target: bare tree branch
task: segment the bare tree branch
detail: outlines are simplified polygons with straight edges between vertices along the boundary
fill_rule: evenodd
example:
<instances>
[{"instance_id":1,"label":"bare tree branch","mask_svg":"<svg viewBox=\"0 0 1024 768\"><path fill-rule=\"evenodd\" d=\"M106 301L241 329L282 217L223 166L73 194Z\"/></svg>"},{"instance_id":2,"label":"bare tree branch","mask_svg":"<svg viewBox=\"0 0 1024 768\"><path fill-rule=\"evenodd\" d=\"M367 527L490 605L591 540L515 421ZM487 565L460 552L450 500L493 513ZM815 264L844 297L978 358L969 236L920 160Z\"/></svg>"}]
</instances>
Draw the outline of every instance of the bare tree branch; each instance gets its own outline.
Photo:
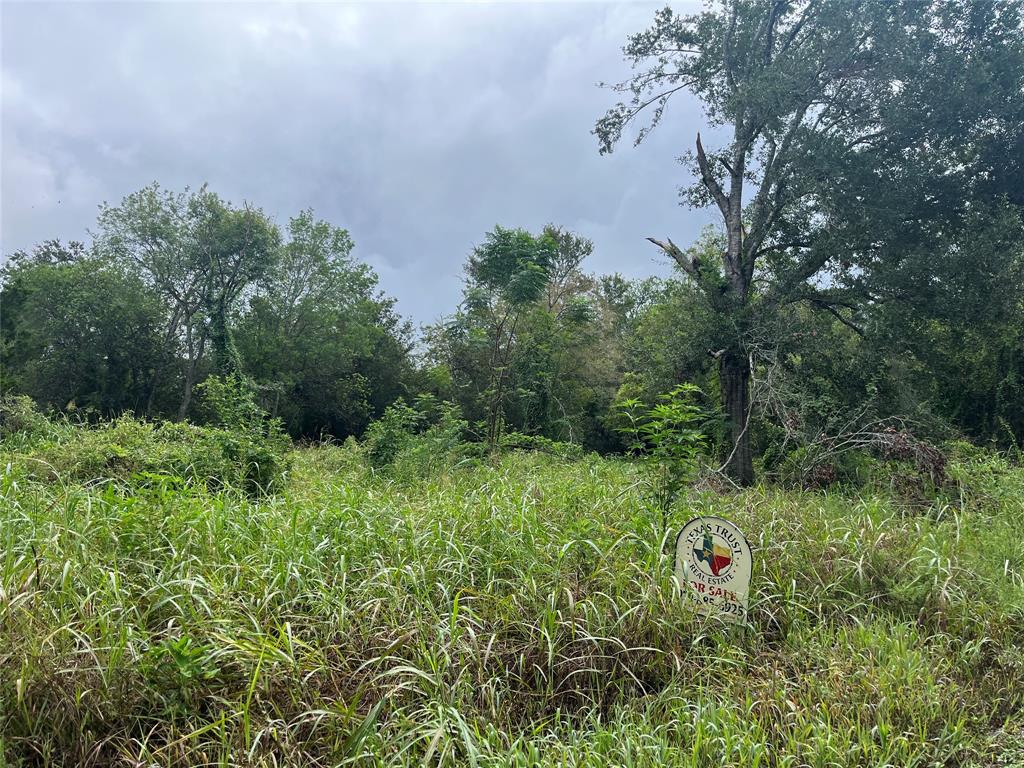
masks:
<instances>
[{"instance_id":1,"label":"bare tree branch","mask_svg":"<svg viewBox=\"0 0 1024 768\"><path fill-rule=\"evenodd\" d=\"M662 242L652 237L648 237L647 240L657 246L668 255L673 258L680 267L688 274L696 280L699 276L696 264L675 244L669 238L666 242Z\"/></svg>"},{"instance_id":2,"label":"bare tree branch","mask_svg":"<svg viewBox=\"0 0 1024 768\"><path fill-rule=\"evenodd\" d=\"M826 311L833 316L843 324L848 327L863 338L866 334L862 328L846 318L832 305L826 302L818 300L808 297L807 301L815 306Z\"/></svg>"},{"instance_id":3,"label":"bare tree branch","mask_svg":"<svg viewBox=\"0 0 1024 768\"><path fill-rule=\"evenodd\" d=\"M696 148L698 164L704 185L708 189L719 208L723 216L728 221L730 217L730 211L729 202L721 186L711 171L701 140L699 131L696 138Z\"/></svg>"}]
</instances>

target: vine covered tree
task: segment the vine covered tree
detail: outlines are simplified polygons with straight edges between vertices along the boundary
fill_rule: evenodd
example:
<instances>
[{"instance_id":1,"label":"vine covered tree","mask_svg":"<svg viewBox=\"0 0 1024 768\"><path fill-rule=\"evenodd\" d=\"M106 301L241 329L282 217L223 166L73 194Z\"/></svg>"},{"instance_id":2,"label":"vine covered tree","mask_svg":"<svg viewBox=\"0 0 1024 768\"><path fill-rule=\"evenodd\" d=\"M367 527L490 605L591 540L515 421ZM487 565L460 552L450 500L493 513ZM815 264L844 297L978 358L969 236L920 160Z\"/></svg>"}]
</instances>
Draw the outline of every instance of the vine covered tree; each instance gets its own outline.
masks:
<instances>
[{"instance_id":1,"label":"vine covered tree","mask_svg":"<svg viewBox=\"0 0 1024 768\"><path fill-rule=\"evenodd\" d=\"M215 370L223 374L239 373L240 365L228 322L243 292L273 269L280 245L279 231L261 210L246 206L237 209L204 187L196 192L173 193L153 184L125 197L117 206L102 204L98 221L97 249L106 257L122 265L123 269L139 276L166 305L166 323L162 333L169 360L181 350L183 359L182 392L177 417L186 418L206 350L212 346ZM164 370L161 365L154 369L146 413L152 410L152 395L157 389Z\"/></svg>"}]
</instances>

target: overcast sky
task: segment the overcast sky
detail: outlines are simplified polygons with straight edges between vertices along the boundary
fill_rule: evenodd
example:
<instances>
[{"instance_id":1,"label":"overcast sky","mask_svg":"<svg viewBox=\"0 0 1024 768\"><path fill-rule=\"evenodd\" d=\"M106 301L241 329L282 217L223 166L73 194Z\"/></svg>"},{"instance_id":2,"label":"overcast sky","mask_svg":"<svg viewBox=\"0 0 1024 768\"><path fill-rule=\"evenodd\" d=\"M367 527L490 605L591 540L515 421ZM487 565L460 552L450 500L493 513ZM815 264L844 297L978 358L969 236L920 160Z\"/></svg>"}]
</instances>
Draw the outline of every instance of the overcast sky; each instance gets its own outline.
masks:
<instances>
[{"instance_id":1,"label":"overcast sky","mask_svg":"<svg viewBox=\"0 0 1024 768\"><path fill-rule=\"evenodd\" d=\"M2 247L4 254L52 237L86 240L101 201L113 202L153 180L175 190L204 183L231 201L256 203L281 224L304 207L352 233L358 258L372 264L403 315L423 324L458 305L464 257L494 224L538 229L548 221L565 226L596 242L588 270L639 276L668 273L667 263L643 237L670 236L679 244L692 241L711 214L680 208L677 188L689 178L676 159L691 143L703 120L699 106L687 95L675 102L662 126L639 149L626 142L612 155L601 157L590 129L616 95L595 85L629 75L620 50L628 34L646 28L660 3L407 4L103 3L2 2Z\"/></svg>"}]
</instances>

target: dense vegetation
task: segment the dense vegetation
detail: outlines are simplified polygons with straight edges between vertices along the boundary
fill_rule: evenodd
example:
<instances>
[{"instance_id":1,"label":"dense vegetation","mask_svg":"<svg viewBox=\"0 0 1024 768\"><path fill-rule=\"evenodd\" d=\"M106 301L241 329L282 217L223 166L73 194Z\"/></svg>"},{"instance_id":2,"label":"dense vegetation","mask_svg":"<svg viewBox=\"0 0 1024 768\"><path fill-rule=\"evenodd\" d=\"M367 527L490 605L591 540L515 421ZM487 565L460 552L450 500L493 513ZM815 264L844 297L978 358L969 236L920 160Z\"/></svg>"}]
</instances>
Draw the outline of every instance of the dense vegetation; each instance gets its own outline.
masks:
<instances>
[{"instance_id":1,"label":"dense vegetation","mask_svg":"<svg viewBox=\"0 0 1024 768\"><path fill-rule=\"evenodd\" d=\"M807 0L769 3L728 0L692 17L665 9L624 47L635 74L614 88L625 97L594 126L602 153L657 127L676 92L696 94L723 147L696 136L684 202L716 209L722 221L689 246L650 238L678 267L668 279L589 274L593 242L554 223L537 232L498 224L466 255L462 303L417 332L356 256L350 232L303 210L281 227L258 206L228 202L207 188L174 192L153 184L101 209L89 243L48 241L6 259L0 285L0 766L58 765L963 766L1024 765L1024 354L1024 4L1019 0ZM701 513L727 516L744 531L756 554L749 626L734 627L691 613L673 584L671 542L682 524Z\"/></svg>"},{"instance_id":2,"label":"dense vegetation","mask_svg":"<svg viewBox=\"0 0 1024 768\"><path fill-rule=\"evenodd\" d=\"M279 227L258 207L227 202L209 190L173 192L154 185L102 206L90 244L49 242L11 256L2 272L0 383L5 393L25 393L46 408L93 420L128 413L151 419L204 420L193 391L208 375L239 376L293 438L356 437L393 402L429 395L459 406L477 440L495 447L505 432L575 443L606 454L626 448L616 424L616 400L653 400L684 381L701 386L712 450L733 482L749 485L756 474L823 479L843 472L829 446L863 443L892 419L932 443L957 436L1007 449L1024 441L1024 246L1020 176L1024 160L1024 45L1021 2L850 2L749 3L736 0L691 18L665 9L624 47L636 75L614 87L627 98L597 121L594 133L606 153L650 112L651 122L633 136L638 143L658 125L674 94L687 89L701 99L709 123L726 142L685 155L695 183L682 191L688 204L717 208L723 223L687 248L652 237L679 268L670 278L638 280L586 272L592 242L553 224L536 233L496 225L467 256L463 303L417 335L380 290L376 273L354 257L351 233L304 210Z\"/></svg>"},{"instance_id":3,"label":"dense vegetation","mask_svg":"<svg viewBox=\"0 0 1024 768\"><path fill-rule=\"evenodd\" d=\"M962 444L948 469L951 482L924 502L889 483L895 467L877 466L860 489L826 493L756 489L725 494L707 488L687 490L670 512L670 530L702 511L725 515L742 526L756 551L751 622L743 632L691 614L675 596L665 522L645 494L642 468L626 460L567 455L561 447L480 457L441 426L422 429L395 418L366 445L299 449L276 495L252 496L238 487L180 475L181 435L154 430L140 450L167 463L128 471L143 425L128 419L99 429L41 422L5 437L0 505L0 740L9 765L612 765L747 766L1014 765L1024 758L1024 550L1018 531L1024 495L1024 471ZM383 464L379 447L399 445ZM196 444L195 458L205 461L208 445Z\"/></svg>"}]
</instances>

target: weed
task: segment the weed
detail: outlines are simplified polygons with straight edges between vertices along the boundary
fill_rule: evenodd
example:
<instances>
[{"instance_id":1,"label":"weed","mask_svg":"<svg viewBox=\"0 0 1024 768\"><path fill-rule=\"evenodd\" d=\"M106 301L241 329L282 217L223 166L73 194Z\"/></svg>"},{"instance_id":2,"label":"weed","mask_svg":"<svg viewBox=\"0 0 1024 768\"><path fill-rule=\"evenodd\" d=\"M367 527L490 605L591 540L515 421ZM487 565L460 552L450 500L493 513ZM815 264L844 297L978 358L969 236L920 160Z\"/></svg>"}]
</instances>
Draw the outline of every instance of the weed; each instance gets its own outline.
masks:
<instances>
[{"instance_id":1,"label":"weed","mask_svg":"<svg viewBox=\"0 0 1024 768\"><path fill-rule=\"evenodd\" d=\"M887 496L752 489L729 494L691 493L670 510L671 525L710 511L734 520L748 536L755 558L749 628L739 634L684 610L675 593L660 515L646 502L635 462L516 451L497 458L395 477L368 467L361 446L298 450L278 495L263 497L162 476L136 486L99 485L71 475L28 472L21 448L3 457L0 487L0 739L8 765L198 765L757 766L1002 765L1019 753L1024 686L1024 546L1016 532L1024 496L1024 472L982 457L949 466L951 476L974 478L962 504L944 516L904 515ZM80 430L64 450L92 452L92 432Z\"/></svg>"}]
</instances>

